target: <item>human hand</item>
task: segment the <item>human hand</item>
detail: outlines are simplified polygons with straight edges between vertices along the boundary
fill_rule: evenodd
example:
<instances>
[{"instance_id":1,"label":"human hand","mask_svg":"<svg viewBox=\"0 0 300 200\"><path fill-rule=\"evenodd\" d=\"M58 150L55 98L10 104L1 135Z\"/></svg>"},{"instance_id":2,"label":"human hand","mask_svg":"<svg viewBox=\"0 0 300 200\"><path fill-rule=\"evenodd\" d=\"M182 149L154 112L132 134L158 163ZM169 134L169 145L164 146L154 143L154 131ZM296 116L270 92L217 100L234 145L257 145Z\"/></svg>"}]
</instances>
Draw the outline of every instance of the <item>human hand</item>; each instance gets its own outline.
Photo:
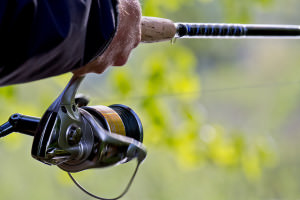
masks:
<instances>
[{"instance_id":1,"label":"human hand","mask_svg":"<svg viewBox=\"0 0 300 200\"><path fill-rule=\"evenodd\" d=\"M135 47L137 47L141 40L141 9L140 5L139 0L119 0L119 6L118 4L119 14L119 24L115 35L113 39L107 49L97 58L91 62L72 72L76 75L83 75L90 72L101 73L110 66L121 66L126 63L131 52Z\"/></svg>"}]
</instances>

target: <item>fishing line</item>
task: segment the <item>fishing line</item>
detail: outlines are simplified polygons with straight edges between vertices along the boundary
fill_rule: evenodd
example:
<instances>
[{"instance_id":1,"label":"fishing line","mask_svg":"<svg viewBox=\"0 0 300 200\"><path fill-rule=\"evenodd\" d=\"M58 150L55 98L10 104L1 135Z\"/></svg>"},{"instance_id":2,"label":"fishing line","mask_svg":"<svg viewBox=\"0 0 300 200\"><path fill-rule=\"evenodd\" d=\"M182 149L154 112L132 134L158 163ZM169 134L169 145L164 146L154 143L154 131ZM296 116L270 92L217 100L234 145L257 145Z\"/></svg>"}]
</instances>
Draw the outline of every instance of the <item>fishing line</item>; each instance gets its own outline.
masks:
<instances>
[{"instance_id":1,"label":"fishing line","mask_svg":"<svg viewBox=\"0 0 300 200\"><path fill-rule=\"evenodd\" d=\"M231 92L243 90L247 89L259 89L276 88L281 87L296 86L300 86L300 80L298 81L277 82L270 83L266 83L253 85L238 86L234 87L220 88L205 88L201 90L196 91L184 92L166 93L162 93L154 95L138 95L125 98L122 99L122 101L138 101L143 100L149 98L156 98L154 99L160 98L158 99L165 98L171 98L183 96L187 96L206 95L219 93L224 92ZM120 99L114 98L107 98L101 100L105 102L117 101Z\"/></svg>"}]
</instances>

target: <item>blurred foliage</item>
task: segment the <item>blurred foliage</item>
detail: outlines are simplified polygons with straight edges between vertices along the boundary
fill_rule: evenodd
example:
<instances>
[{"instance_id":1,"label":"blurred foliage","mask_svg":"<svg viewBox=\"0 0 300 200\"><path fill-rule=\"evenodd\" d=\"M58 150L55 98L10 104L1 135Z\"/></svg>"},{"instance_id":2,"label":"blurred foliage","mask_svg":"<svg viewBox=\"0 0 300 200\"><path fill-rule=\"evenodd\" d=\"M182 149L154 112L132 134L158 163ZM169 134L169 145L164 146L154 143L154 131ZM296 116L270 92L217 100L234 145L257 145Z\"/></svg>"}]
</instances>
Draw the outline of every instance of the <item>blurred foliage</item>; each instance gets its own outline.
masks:
<instances>
[{"instance_id":1,"label":"blurred foliage","mask_svg":"<svg viewBox=\"0 0 300 200\"><path fill-rule=\"evenodd\" d=\"M143 9L143 15L148 16L154 16L165 17L173 13L185 13L183 7L194 7L194 9L190 11L199 13L204 10L200 8L208 4L217 4L221 7L220 12L224 13L224 17L231 20L232 23L235 22L241 23L249 21L252 17L252 10L257 7L268 8L273 5L272 4L274 0L246 0L242 1L236 0L225 0L221 1L211 0L175 0L177 1L169 0L162 1L160 0L142 0L141 2ZM213 15L215 10L211 10ZM214 13L217 15L219 13Z\"/></svg>"},{"instance_id":2,"label":"blurred foliage","mask_svg":"<svg viewBox=\"0 0 300 200\"><path fill-rule=\"evenodd\" d=\"M198 168L204 164L213 163L221 167L238 168L242 169L249 178L259 178L262 170L266 165L269 166L275 162L276 158L274 150L268 140L260 137L259 140L254 138L248 138L240 132L226 130L219 124L211 124L214 122L206 122L203 106L199 103L201 90L200 85L200 80L196 70L196 57L188 48L176 43L176 47L162 46L154 52L148 54L146 58L138 66L114 70L108 80L107 86L115 86L111 89L115 99L124 99L136 96L138 94L142 94L134 105L135 109L140 114L145 130L145 144L151 147L153 145L159 148L165 148L173 152L175 157L183 167L194 168Z\"/></svg>"},{"instance_id":3,"label":"blurred foliage","mask_svg":"<svg viewBox=\"0 0 300 200\"><path fill-rule=\"evenodd\" d=\"M192 199L196 197L205 199L299 199L300 175L297 167L300 163L297 153L299 126L299 98L300 92L298 58L299 46L295 41L277 42L254 41L189 40L176 42L173 46L169 43L140 45L133 53L127 67L110 69L101 76L88 76L79 91L92 97L91 105L104 104L123 103L133 108L141 118L144 128L144 139L149 155L126 199ZM30 153L32 138L13 134L0 140L0 152L2 169L0 173L0 199L84 199L87 197L74 187L63 172L56 168L50 168L32 159ZM288 23L290 19L297 21L299 3L295 0L280 1L270 0L239 1L235 0L142 0L143 14L149 16L158 16L180 21L237 22L258 22L268 23L278 20L282 23ZM0 118L3 123L10 115L17 112L29 115L40 116L63 89L71 75L70 74L22 85L0 88L0 101L2 105ZM110 197L122 190L131 172L131 164L128 168L97 170L89 170L78 177L97 194L103 193ZM282 16L290 12L287 22Z\"/></svg>"}]
</instances>

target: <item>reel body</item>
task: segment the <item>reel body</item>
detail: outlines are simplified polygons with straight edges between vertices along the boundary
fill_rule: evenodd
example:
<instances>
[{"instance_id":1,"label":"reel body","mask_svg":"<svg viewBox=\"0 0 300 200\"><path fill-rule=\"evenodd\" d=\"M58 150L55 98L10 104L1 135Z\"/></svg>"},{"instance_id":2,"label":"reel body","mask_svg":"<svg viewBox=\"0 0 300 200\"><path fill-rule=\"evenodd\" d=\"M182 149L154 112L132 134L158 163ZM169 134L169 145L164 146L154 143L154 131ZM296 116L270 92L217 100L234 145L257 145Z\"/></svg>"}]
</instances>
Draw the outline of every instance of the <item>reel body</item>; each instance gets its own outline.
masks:
<instances>
[{"instance_id":1,"label":"reel body","mask_svg":"<svg viewBox=\"0 0 300 200\"><path fill-rule=\"evenodd\" d=\"M12 132L18 132L34 136L31 155L36 159L48 165L56 165L68 173L77 186L89 195L99 199L104 199L88 192L75 181L70 172L78 172L86 169L107 167L125 163L135 158L137 159L137 167L128 185L123 193L118 197L112 199L117 199L121 197L126 193L134 178L139 165L146 158L146 150L142 143L143 139L143 129L139 118L135 112L127 106L119 104L108 106L87 106L88 101L79 101L75 99L75 95L80 84L84 77L73 77L62 93L51 105L46 111L41 119L31 117L18 114L12 115L8 122L0 126L0 137L5 136Z\"/></svg>"}]
</instances>

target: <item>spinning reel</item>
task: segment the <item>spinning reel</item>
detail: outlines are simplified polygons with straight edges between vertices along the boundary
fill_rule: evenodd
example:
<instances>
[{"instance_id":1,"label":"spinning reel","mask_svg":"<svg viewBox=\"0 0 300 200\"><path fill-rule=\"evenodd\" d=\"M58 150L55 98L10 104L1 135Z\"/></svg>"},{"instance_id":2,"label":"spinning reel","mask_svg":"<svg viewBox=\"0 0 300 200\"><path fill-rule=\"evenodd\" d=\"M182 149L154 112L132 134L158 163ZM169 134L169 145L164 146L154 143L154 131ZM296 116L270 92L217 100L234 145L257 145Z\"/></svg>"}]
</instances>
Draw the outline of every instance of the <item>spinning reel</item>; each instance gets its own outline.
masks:
<instances>
[{"instance_id":1,"label":"spinning reel","mask_svg":"<svg viewBox=\"0 0 300 200\"><path fill-rule=\"evenodd\" d=\"M137 159L137 166L128 184L123 193L114 199L119 199L127 192L138 170L139 166L146 156L146 150L142 143L143 139L143 129L139 118L134 111L125 105L97 106L87 106L88 102L85 98L74 98L80 84L84 77L73 77L62 93L51 105L46 111L41 119L33 117L16 114L12 115L7 122L0 127L0 137L3 137L13 132L17 132L29 135L34 137L32 148L32 156L36 159L48 165L56 165L63 170L67 172L76 185L87 194L98 199L106 199L92 194L83 188L73 177L71 173L93 168L101 168L125 163L135 158Z\"/></svg>"}]
</instances>

